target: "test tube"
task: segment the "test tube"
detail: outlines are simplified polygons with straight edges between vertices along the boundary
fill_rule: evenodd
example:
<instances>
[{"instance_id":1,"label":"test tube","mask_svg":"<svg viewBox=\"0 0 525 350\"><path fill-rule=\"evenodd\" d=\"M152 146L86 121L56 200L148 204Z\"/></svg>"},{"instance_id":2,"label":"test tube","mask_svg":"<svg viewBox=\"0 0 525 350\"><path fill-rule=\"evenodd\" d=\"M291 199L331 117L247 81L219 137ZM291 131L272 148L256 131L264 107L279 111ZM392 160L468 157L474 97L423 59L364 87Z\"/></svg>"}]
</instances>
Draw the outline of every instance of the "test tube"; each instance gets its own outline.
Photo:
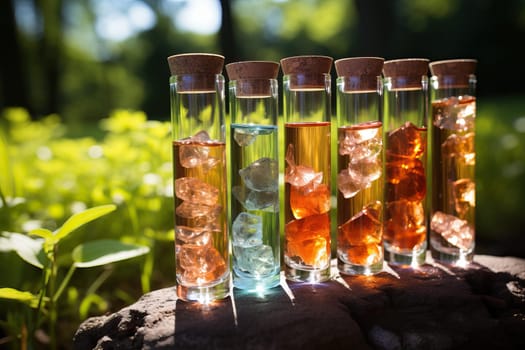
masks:
<instances>
[{"instance_id":1,"label":"test tube","mask_svg":"<svg viewBox=\"0 0 525 350\"><path fill-rule=\"evenodd\" d=\"M179 299L206 303L229 296L230 288L229 243L227 220L227 183L226 150L224 116L225 111L224 78L221 74L224 62L224 56L210 54L181 54L168 57L168 62L171 73L170 82L170 95L172 124L175 222L175 246L177 293Z\"/></svg>"},{"instance_id":2,"label":"test tube","mask_svg":"<svg viewBox=\"0 0 525 350\"><path fill-rule=\"evenodd\" d=\"M331 243L331 85L330 72L333 58L325 56L295 56L282 59L281 64L283 72L283 112L284 116L285 188L284 210L285 224L284 257L286 278L293 281L312 282L321 282L330 278Z\"/></svg>"},{"instance_id":3,"label":"test tube","mask_svg":"<svg viewBox=\"0 0 525 350\"><path fill-rule=\"evenodd\" d=\"M276 286L280 283L280 243L279 220L279 186L278 129L277 123L278 109L278 86L277 77L280 63L267 61L244 61L225 65L229 79L230 113L231 118L230 133L230 154L231 192L230 205L232 256L233 265L232 274L234 286L241 289L260 292Z\"/></svg>"}]
</instances>

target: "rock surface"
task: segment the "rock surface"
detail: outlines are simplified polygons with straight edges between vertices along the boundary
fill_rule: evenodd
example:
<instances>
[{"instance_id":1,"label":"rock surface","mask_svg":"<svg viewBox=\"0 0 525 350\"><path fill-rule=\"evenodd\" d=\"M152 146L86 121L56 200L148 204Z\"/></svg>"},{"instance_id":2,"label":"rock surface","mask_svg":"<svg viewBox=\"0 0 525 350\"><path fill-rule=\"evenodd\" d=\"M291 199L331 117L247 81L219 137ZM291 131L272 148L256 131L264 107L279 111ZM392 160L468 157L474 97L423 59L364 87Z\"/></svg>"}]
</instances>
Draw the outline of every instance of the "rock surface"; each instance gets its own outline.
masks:
<instances>
[{"instance_id":1,"label":"rock surface","mask_svg":"<svg viewBox=\"0 0 525 350\"><path fill-rule=\"evenodd\" d=\"M525 349L525 259L478 256L467 269L444 267L429 263L417 270L397 267L373 276L343 276L321 284L304 284L287 282L290 294L282 286L259 296L235 289L232 297L206 306L177 300L175 288L167 288L148 293L135 303L111 315L90 318L81 324L74 338L74 349L357 349Z\"/></svg>"}]
</instances>

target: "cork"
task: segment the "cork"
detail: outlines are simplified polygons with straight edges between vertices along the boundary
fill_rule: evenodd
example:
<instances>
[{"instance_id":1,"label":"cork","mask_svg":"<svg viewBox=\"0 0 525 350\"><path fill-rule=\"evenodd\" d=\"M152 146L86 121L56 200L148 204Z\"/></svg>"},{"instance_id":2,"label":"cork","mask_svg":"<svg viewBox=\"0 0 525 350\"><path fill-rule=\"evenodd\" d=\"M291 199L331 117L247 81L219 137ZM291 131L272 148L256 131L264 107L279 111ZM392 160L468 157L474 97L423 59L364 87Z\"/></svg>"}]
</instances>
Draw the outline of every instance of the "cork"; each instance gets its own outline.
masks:
<instances>
[{"instance_id":1,"label":"cork","mask_svg":"<svg viewBox=\"0 0 525 350\"><path fill-rule=\"evenodd\" d=\"M235 96L239 97L241 96L263 97L272 96L272 84L276 85L277 84L276 80L279 70L279 63L271 61L241 61L226 65L226 69L230 82L230 89L234 89ZM273 84L271 80L275 80Z\"/></svg>"},{"instance_id":2,"label":"cork","mask_svg":"<svg viewBox=\"0 0 525 350\"><path fill-rule=\"evenodd\" d=\"M401 59L385 61L383 67L383 76L392 78L392 88L420 88L422 85L422 77L428 75L428 68L429 60L422 58L409 58L405 59Z\"/></svg>"},{"instance_id":3,"label":"cork","mask_svg":"<svg viewBox=\"0 0 525 350\"><path fill-rule=\"evenodd\" d=\"M276 79L278 75L279 69L279 63L271 61L244 61L240 62L231 63L226 65L226 69L228 76L229 80L248 79Z\"/></svg>"},{"instance_id":4,"label":"cork","mask_svg":"<svg viewBox=\"0 0 525 350\"><path fill-rule=\"evenodd\" d=\"M325 74L329 74L332 66L333 58L328 56L312 55L306 55L302 56L295 56L284 58L280 61L284 75L290 75L301 76L300 78L290 80L290 88L298 88L303 87L307 88L316 87L324 87L325 83Z\"/></svg>"},{"instance_id":5,"label":"cork","mask_svg":"<svg viewBox=\"0 0 525 350\"><path fill-rule=\"evenodd\" d=\"M473 59L453 59L449 60L444 60L431 62L429 66L431 74L437 78L440 84L449 87L468 87L471 79L475 74L477 64L477 60Z\"/></svg>"},{"instance_id":6,"label":"cork","mask_svg":"<svg viewBox=\"0 0 525 350\"><path fill-rule=\"evenodd\" d=\"M181 76L178 85L178 91L215 90L215 76L222 73L224 62L224 56L215 54L199 53L191 53L187 54L181 54L169 56L168 61L170 71L172 76Z\"/></svg>"},{"instance_id":7,"label":"cork","mask_svg":"<svg viewBox=\"0 0 525 350\"><path fill-rule=\"evenodd\" d=\"M345 58L334 61L335 66L338 77L345 77L344 91L375 91L378 87L378 78L382 73L384 58L376 57L356 57L352 58Z\"/></svg>"}]
</instances>

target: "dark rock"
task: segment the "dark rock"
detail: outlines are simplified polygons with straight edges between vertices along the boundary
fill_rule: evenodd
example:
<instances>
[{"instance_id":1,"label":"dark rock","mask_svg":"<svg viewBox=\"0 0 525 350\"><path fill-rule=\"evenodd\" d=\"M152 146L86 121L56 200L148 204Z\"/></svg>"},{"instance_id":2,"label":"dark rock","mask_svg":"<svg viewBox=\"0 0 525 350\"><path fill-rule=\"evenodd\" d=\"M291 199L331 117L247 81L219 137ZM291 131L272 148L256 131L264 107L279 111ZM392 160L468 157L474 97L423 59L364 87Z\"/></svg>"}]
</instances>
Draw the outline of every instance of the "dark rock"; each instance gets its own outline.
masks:
<instances>
[{"instance_id":1,"label":"dark rock","mask_svg":"<svg viewBox=\"0 0 525 350\"><path fill-rule=\"evenodd\" d=\"M135 303L111 315L90 318L80 325L74 338L74 349L354 349L521 349L525 348L525 259L476 256L476 262L464 269L427 264L417 270L395 267L389 273L383 272L373 276L346 276L319 284L287 283L294 298L290 298L283 288L276 288L263 295L254 295L235 289L233 297L206 305L177 301L175 288L167 288L148 293Z\"/></svg>"}]
</instances>

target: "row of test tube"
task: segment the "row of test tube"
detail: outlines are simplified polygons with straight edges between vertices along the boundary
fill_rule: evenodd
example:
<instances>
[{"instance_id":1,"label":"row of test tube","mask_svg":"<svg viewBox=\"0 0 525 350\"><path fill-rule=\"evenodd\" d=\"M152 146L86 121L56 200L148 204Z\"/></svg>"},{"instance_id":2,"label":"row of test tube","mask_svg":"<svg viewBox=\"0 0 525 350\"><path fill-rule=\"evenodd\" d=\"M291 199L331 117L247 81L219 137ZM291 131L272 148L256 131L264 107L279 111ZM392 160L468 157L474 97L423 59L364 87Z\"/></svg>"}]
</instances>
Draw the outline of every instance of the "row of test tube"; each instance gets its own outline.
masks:
<instances>
[{"instance_id":1,"label":"row of test tube","mask_svg":"<svg viewBox=\"0 0 525 350\"><path fill-rule=\"evenodd\" d=\"M280 63L268 61L245 61L227 64L230 116L230 140L226 142L224 56L209 54L183 54L169 57L173 148L175 216L175 248L178 297L184 300L212 300L227 297L231 278L235 287L248 290L261 290L274 287L280 283L281 261L286 279L301 282L321 282L330 278L331 246L336 245L338 271L347 274L372 274L381 271L385 260L393 264L417 266L425 262L428 234L432 256L443 263L470 262L474 253L475 165L474 141L476 61L463 59L431 62L426 59L404 59L387 61L377 57L344 58L334 62L337 74L336 127L332 131L331 78L332 57L323 56L295 56L282 59ZM278 137L279 66L283 70L282 87L284 136ZM336 130L337 145L332 146L332 132ZM332 244L332 232L336 232L336 243ZM285 188L280 195L280 181Z\"/></svg>"}]
</instances>

